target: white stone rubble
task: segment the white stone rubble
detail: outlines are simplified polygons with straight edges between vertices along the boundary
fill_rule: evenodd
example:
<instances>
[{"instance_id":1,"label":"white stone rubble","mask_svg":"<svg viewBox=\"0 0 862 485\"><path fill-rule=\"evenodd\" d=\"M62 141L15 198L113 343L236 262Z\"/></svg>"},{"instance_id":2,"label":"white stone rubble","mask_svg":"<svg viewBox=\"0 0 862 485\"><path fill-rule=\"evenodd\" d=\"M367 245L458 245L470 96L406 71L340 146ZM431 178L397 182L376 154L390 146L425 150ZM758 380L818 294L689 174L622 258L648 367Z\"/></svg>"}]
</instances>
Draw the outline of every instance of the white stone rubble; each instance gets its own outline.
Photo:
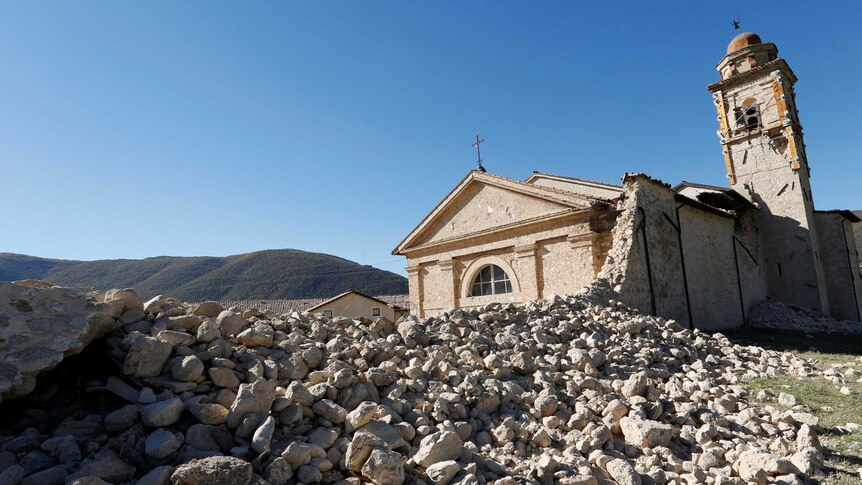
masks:
<instances>
[{"instance_id":1,"label":"white stone rubble","mask_svg":"<svg viewBox=\"0 0 862 485\"><path fill-rule=\"evenodd\" d=\"M806 332L843 333L857 334L862 332L862 325L855 321L842 321L836 320L816 310L786 304L770 298L768 298L752 308L747 318L747 324L759 328Z\"/></svg>"},{"instance_id":2,"label":"white stone rubble","mask_svg":"<svg viewBox=\"0 0 862 485\"><path fill-rule=\"evenodd\" d=\"M110 372L111 384L100 387L115 403L70 414L51 429L45 420L23 419L15 430L0 433L0 478L15 484L41 473L58 483L92 476L108 482L195 484L375 483L380 484L543 484L798 483L786 477L815 474L823 459L817 418L804 412L804 405L779 396L791 409L759 408L750 404L743 384L747 379L787 374L805 376L815 373L812 364L791 354L735 345L722 335L686 330L674 322L639 314L614 302L599 307L582 295L531 302L524 306L492 304L477 310L451 312L423 320L322 319L299 313L279 315L242 308L224 309L211 303L188 306L162 295L143 303L132 290L110 294L134 311L104 340L118 370Z\"/></svg>"}]
</instances>

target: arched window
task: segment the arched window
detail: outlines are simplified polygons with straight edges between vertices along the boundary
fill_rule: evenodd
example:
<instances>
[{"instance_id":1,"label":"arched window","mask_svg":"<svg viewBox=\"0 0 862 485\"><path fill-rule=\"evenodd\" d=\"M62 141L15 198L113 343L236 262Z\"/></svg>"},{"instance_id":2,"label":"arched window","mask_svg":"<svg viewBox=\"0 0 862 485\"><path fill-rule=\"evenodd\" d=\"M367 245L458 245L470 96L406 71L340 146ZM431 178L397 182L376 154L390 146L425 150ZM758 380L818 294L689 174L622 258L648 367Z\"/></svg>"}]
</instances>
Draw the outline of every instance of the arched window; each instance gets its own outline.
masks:
<instances>
[{"instance_id":1,"label":"arched window","mask_svg":"<svg viewBox=\"0 0 862 485\"><path fill-rule=\"evenodd\" d=\"M739 121L748 131L752 131L760 127L758 104L754 98L748 98L743 101L740 111L741 115Z\"/></svg>"},{"instance_id":2,"label":"arched window","mask_svg":"<svg viewBox=\"0 0 862 485\"><path fill-rule=\"evenodd\" d=\"M479 271L473 281L469 297L508 293L512 293L512 284L509 277L503 269L496 265L491 264L484 267Z\"/></svg>"}]
</instances>

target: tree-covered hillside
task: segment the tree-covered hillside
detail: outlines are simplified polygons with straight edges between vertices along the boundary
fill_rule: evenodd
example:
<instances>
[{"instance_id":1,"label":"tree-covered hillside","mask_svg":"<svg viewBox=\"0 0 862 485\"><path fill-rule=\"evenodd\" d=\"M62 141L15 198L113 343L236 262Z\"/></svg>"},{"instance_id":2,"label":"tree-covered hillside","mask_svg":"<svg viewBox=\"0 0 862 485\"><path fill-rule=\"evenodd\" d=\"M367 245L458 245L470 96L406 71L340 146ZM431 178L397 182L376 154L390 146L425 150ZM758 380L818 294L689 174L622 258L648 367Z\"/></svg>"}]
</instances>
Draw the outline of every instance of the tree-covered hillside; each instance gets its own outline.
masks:
<instances>
[{"instance_id":1,"label":"tree-covered hillside","mask_svg":"<svg viewBox=\"0 0 862 485\"><path fill-rule=\"evenodd\" d=\"M46 280L59 285L91 287L102 290L113 288L135 287L147 298L161 293L178 297L188 301L215 299L276 299L329 297L350 289L373 295L407 293L407 280L401 276L391 272L363 265L331 255L289 249L269 250L224 257L156 257L139 260L118 260L76 261L51 259L0 252L0 281L11 281L30 278Z\"/></svg>"}]
</instances>

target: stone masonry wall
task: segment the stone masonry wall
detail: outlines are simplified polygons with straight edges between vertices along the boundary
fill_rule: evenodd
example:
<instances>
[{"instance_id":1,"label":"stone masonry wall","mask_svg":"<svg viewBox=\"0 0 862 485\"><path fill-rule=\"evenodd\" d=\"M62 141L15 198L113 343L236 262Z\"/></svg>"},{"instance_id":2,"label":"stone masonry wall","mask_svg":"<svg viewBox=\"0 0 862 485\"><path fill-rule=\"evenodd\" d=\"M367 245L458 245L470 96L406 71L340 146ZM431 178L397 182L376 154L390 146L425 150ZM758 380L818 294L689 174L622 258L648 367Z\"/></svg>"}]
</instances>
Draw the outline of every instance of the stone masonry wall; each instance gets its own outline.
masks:
<instances>
[{"instance_id":1,"label":"stone masonry wall","mask_svg":"<svg viewBox=\"0 0 862 485\"><path fill-rule=\"evenodd\" d=\"M759 227L757 225L757 211L751 210L737 214L737 220L734 225L734 233L736 240L736 257L738 262L745 312L743 321L747 321L752 308L767 298L768 292L765 277L764 258L762 250Z\"/></svg>"},{"instance_id":2,"label":"stone masonry wall","mask_svg":"<svg viewBox=\"0 0 862 485\"><path fill-rule=\"evenodd\" d=\"M489 229L560 211L567 208L556 203L520 194L498 187L477 184L468 188L462 196L461 205L453 206L425 231L432 236L425 242L437 242L468 233Z\"/></svg>"},{"instance_id":3,"label":"stone masonry wall","mask_svg":"<svg viewBox=\"0 0 862 485\"><path fill-rule=\"evenodd\" d=\"M540 273L542 277L542 295L546 296L551 294L564 295L589 284L595 277L593 263L591 242L589 237L582 241L573 241L562 238L556 240L544 241L540 244L537 252L540 262Z\"/></svg>"},{"instance_id":4,"label":"stone masonry wall","mask_svg":"<svg viewBox=\"0 0 862 485\"><path fill-rule=\"evenodd\" d=\"M821 262L826 278L826 287L829 298L830 316L838 320L859 320L861 311L859 306L860 296L859 290L862 286L857 263L858 258L852 224L840 214L834 213L815 213L815 221L821 248Z\"/></svg>"},{"instance_id":5,"label":"stone masonry wall","mask_svg":"<svg viewBox=\"0 0 862 485\"><path fill-rule=\"evenodd\" d=\"M696 327L705 330L717 330L736 326L744 321L734 254L734 220L685 205L680 208L679 214L681 226L687 278L693 321Z\"/></svg>"},{"instance_id":6,"label":"stone masonry wall","mask_svg":"<svg viewBox=\"0 0 862 485\"><path fill-rule=\"evenodd\" d=\"M604 265L598 275L599 282L607 282L611 294L594 294L593 297L602 300L610 298L618 298L633 308L650 310L649 280L647 275L643 243L637 230L642 219L637 212L639 192L638 187L634 180L627 180L624 186L624 192L618 207L619 213L614 227L611 233L613 242L607 254ZM588 291L601 291L594 284Z\"/></svg>"}]
</instances>

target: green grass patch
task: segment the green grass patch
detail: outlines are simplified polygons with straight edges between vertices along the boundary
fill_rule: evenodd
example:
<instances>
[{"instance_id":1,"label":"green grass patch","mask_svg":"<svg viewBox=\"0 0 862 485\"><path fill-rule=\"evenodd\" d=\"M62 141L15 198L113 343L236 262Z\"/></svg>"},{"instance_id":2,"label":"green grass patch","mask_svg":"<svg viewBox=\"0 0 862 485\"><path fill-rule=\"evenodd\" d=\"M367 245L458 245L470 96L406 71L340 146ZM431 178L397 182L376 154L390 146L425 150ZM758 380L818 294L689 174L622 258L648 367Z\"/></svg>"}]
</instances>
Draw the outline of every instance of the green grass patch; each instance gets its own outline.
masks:
<instances>
[{"instance_id":1,"label":"green grass patch","mask_svg":"<svg viewBox=\"0 0 862 485\"><path fill-rule=\"evenodd\" d=\"M850 395L844 395L839 392L839 386L822 378L801 378L786 376L766 379L755 379L747 383L752 392L751 401L757 404L768 404L781 408L776 401L778 394L784 392L795 396L810 408L810 412L820 418L821 426L826 429L852 422L862 424L862 384L856 383L850 383L846 384L854 393ZM776 396L765 402L757 401L754 397L759 390L769 390Z\"/></svg>"},{"instance_id":2,"label":"green grass patch","mask_svg":"<svg viewBox=\"0 0 862 485\"><path fill-rule=\"evenodd\" d=\"M750 380L746 383L751 392L749 399L756 406L770 405L781 409L777 402L778 393L784 392L793 395L809 408L808 412L818 416L823 430L819 435L825 450L824 474L817 477L819 483L829 485L862 484L858 469L862 468L862 431L841 435L835 434L832 428L850 423L862 424L862 383L856 382L858 376L848 377L845 384L835 384L821 375L811 378L783 376ZM841 374L850 367L862 372L862 335L819 334L745 328L726 333L728 337L736 343L744 345L755 345L774 350L787 351L814 362L817 369L824 371L834 364L841 364ZM756 400L756 394L761 390L767 390L773 393L773 397L765 401ZM844 385L852 391L851 395L842 395L840 389Z\"/></svg>"}]
</instances>

